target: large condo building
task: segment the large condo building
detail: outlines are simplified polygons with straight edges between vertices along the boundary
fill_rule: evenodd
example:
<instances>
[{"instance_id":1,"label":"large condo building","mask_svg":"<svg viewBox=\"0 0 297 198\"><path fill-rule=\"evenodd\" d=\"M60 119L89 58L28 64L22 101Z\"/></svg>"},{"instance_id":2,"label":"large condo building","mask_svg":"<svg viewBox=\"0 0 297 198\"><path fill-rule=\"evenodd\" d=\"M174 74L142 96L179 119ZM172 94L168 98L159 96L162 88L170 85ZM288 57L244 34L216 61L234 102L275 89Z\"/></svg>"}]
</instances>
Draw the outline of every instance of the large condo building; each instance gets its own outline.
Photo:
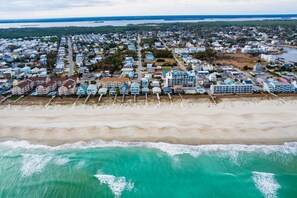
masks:
<instances>
[{"instance_id":1,"label":"large condo building","mask_svg":"<svg viewBox=\"0 0 297 198\"><path fill-rule=\"evenodd\" d=\"M264 84L263 88L265 91L279 93L287 93L294 92L295 90L294 85L291 84L287 82L273 82L265 81Z\"/></svg>"},{"instance_id":2,"label":"large condo building","mask_svg":"<svg viewBox=\"0 0 297 198\"><path fill-rule=\"evenodd\" d=\"M223 82L220 82L216 85L211 85L210 90L212 94L249 94L253 93L253 84L251 83L246 83L248 82L241 83L227 84Z\"/></svg>"},{"instance_id":3,"label":"large condo building","mask_svg":"<svg viewBox=\"0 0 297 198\"><path fill-rule=\"evenodd\" d=\"M172 87L178 85L185 87L196 87L196 77L195 73L189 72L175 71L173 72L169 72L166 74L166 78L165 85L167 87Z\"/></svg>"}]
</instances>

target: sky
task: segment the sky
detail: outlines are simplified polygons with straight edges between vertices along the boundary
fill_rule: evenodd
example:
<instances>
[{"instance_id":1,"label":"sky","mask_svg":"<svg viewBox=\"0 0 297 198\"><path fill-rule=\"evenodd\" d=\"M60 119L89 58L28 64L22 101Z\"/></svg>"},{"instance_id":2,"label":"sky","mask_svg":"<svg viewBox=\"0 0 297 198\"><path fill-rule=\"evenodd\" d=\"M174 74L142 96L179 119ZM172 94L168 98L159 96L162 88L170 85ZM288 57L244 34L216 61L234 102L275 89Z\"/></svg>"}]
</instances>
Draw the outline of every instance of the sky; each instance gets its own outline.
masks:
<instances>
[{"instance_id":1,"label":"sky","mask_svg":"<svg viewBox=\"0 0 297 198\"><path fill-rule=\"evenodd\" d=\"M297 0L0 0L0 19L20 19L43 18L77 17L114 16L127 16L178 15L198 15L243 14L297 14Z\"/></svg>"}]
</instances>

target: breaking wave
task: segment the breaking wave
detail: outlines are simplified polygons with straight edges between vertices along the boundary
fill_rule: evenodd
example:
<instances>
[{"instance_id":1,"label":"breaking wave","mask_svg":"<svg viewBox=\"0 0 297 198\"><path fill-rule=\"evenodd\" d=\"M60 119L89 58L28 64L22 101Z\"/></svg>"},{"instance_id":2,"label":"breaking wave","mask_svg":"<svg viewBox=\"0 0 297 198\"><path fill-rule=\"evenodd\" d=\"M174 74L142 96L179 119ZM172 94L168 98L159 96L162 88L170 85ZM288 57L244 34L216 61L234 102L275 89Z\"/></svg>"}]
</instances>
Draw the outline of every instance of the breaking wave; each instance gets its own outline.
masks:
<instances>
[{"instance_id":1,"label":"breaking wave","mask_svg":"<svg viewBox=\"0 0 297 198\"><path fill-rule=\"evenodd\" d=\"M33 174L42 172L45 168L49 162L53 157L54 156L48 155L38 155L28 154L24 154L23 156L22 169L21 167L22 176L24 177L28 177L33 175Z\"/></svg>"},{"instance_id":2,"label":"breaking wave","mask_svg":"<svg viewBox=\"0 0 297 198\"><path fill-rule=\"evenodd\" d=\"M236 161L237 156L242 152L247 153L251 153L255 152L259 153L268 154L276 153L297 155L297 142L287 143L280 145L239 145L235 144L231 145L204 145L194 146L174 144L163 143L125 142L121 142L113 141L111 142L101 141L97 141L87 142L79 142L71 144L66 144L58 146L53 147L45 145L37 145L31 144L26 141L8 141L0 143L0 148L19 149L26 149L31 150L38 149L42 149L55 151L64 150L90 149L95 148L126 148L133 147L140 148L157 149L167 154L172 157L186 154L190 155L194 157L213 152L219 152L223 155L229 156Z\"/></svg>"},{"instance_id":3,"label":"breaking wave","mask_svg":"<svg viewBox=\"0 0 297 198\"><path fill-rule=\"evenodd\" d=\"M112 175L102 174L104 173L99 172L98 174L94 175L99 181L102 184L108 185L108 186L115 196L117 198L121 197L123 191L128 190L126 191L131 191L134 187L134 183L129 181L128 180L127 182L125 177L116 177Z\"/></svg>"},{"instance_id":4,"label":"breaking wave","mask_svg":"<svg viewBox=\"0 0 297 198\"><path fill-rule=\"evenodd\" d=\"M35 174L37 174L43 172L47 165L51 162L52 162L57 165L60 166L67 164L69 161L70 160L66 157L58 157L51 154L49 155L29 154L22 154L23 160L22 158L22 162L21 173L23 177L29 177Z\"/></svg>"},{"instance_id":5,"label":"breaking wave","mask_svg":"<svg viewBox=\"0 0 297 198\"><path fill-rule=\"evenodd\" d=\"M70 160L66 157L57 157L54 159L54 163L57 165L61 166L67 164L69 161Z\"/></svg>"},{"instance_id":6,"label":"breaking wave","mask_svg":"<svg viewBox=\"0 0 297 198\"><path fill-rule=\"evenodd\" d=\"M277 196L277 192L281 187L277 182L274 177L274 174L270 173L260 172L253 172L253 179L258 190L267 198L276 198Z\"/></svg>"}]
</instances>

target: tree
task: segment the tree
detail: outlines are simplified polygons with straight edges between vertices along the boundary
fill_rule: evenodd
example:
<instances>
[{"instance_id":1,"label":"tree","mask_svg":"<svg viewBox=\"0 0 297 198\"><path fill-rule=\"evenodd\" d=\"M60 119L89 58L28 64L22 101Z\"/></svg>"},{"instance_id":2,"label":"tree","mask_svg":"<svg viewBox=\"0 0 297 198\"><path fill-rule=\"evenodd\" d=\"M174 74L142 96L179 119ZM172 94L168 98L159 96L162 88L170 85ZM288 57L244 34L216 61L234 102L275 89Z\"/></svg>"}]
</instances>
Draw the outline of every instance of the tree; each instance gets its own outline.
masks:
<instances>
[{"instance_id":1,"label":"tree","mask_svg":"<svg viewBox=\"0 0 297 198\"><path fill-rule=\"evenodd\" d=\"M244 71L245 69L245 71L249 69L249 68L246 64L243 68Z\"/></svg>"}]
</instances>

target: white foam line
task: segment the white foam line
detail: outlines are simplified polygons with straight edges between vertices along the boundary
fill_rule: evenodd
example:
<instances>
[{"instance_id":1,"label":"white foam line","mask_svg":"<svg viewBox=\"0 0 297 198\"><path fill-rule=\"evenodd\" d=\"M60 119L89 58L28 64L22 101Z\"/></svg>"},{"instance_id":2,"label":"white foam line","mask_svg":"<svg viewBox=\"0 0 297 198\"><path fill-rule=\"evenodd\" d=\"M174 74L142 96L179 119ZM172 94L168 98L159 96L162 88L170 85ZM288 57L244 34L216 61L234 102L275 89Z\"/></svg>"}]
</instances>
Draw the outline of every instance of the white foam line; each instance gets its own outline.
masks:
<instances>
[{"instance_id":1,"label":"white foam line","mask_svg":"<svg viewBox=\"0 0 297 198\"><path fill-rule=\"evenodd\" d=\"M253 179L257 188L266 198L277 198L277 192L281 187L277 182L275 179L274 174L270 173L260 172L253 172Z\"/></svg>"},{"instance_id":2,"label":"white foam line","mask_svg":"<svg viewBox=\"0 0 297 198\"><path fill-rule=\"evenodd\" d=\"M88 142L79 142L71 144L66 144L58 146L53 147L44 145L37 145L31 144L26 141L8 141L0 143L0 148L19 149L29 149L27 150L37 149L54 150L52 151L61 150L75 150L80 149L103 148L113 148L120 147L118 148L140 147L152 149L157 149L166 153L170 156L176 156L186 154L196 157L202 154L212 152L217 152L226 153L230 156L236 159L239 152L245 152L249 153L256 152L267 154L278 152L285 154L290 154L297 155L297 142L287 143L283 145L236 145L238 144L230 145L206 145L194 146L174 144L163 143L139 142L121 142L113 141L111 142L101 141L96 141Z\"/></svg>"}]
</instances>

